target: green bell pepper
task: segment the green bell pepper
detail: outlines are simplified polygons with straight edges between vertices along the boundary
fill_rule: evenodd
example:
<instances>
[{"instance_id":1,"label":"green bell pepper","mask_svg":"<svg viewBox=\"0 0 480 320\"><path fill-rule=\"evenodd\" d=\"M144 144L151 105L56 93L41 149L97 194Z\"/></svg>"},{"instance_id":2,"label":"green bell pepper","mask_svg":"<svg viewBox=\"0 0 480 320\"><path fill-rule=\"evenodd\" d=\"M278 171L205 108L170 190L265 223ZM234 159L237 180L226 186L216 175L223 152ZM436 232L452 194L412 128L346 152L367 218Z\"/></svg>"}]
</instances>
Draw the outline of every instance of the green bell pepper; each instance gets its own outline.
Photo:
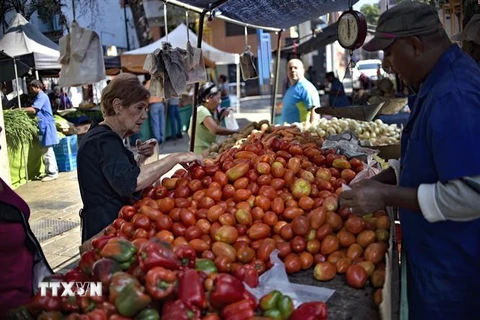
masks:
<instances>
[{"instance_id":1,"label":"green bell pepper","mask_svg":"<svg viewBox=\"0 0 480 320\"><path fill-rule=\"evenodd\" d=\"M137 320L160 320L160 316L157 310L156 310L152 308L148 308L143 310L137 315L136 315L134 319Z\"/></svg>"},{"instance_id":2,"label":"green bell pepper","mask_svg":"<svg viewBox=\"0 0 480 320\"><path fill-rule=\"evenodd\" d=\"M213 273L217 273L218 271L216 266L215 265L214 261L213 261L209 259L196 259L196 270L201 271L202 271L208 275Z\"/></svg>"},{"instance_id":3,"label":"green bell pepper","mask_svg":"<svg viewBox=\"0 0 480 320\"><path fill-rule=\"evenodd\" d=\"M277 306L282 316L282 318L286 320L290 318L291 315L295 309L292 299L288 296L284 295L282 295L278 301Z\"/></svg>"},{"instance_id":4,"label":"green bell pepper","mask_svg":"<svg viewBox=\"0 0 480 320\"><path fill-rule=\"evenodd\" d=\"M108 258L116 261L124 271L132 265L135 260L137 250L134 244L127 240L122 238L111 238L107 243L102 249L100 255L104 258Z\"/></svg>"},{"instance_id":5,"label":"green bell pepper","mask_svg":"<svg viewBox=\"0 0 480 320\"><path fill-rule=\"evenodd\" d=\"M119 313L124 316L129 317L133 316L146 307L151 301L151 297L143 292L143 288L131 283L126 286L119 294L115 301L115 305Z\"/></svg>"},{"instance_id":6,"label":"green bell pepper","mask_svg":"<svg viewBox=\"0 0 480 320\"><path fill-rule=\"evenodd\" d=\"M281 313L279 309L273 308L275 309L270 309L265 311L263 314L263 316L274 319L275 320L284 320Z\"/></svg>"},{"instance_id":7,"label":"green bell pepper","mask_svg":"<svg viewBox=\"0 0 480 320\"><path fill-rule=\"evenodd\" d=\"M277 304L280 299L282 295L278 290L274 290L269 293L261 298L259 304L261 309L265 311L268 310L273 309L277 307Z\"/></svg>"}]
</instances>

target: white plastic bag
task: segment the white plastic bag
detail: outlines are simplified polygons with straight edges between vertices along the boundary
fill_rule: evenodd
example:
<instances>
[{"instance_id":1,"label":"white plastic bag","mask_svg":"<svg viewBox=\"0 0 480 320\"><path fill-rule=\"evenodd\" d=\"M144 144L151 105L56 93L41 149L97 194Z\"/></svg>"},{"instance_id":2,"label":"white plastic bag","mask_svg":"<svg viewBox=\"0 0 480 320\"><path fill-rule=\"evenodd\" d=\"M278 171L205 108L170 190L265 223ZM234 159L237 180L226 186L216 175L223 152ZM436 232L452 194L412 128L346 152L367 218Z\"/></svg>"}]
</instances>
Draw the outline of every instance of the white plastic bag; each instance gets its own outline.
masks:
<instances>
[{"instance_id":1,"label":"white plastic bag","mask_svg":"<svg viewBox=\"0 0 480 320\"><path fill-rule=\"evenodd\" d=\"M325 302L332 296L335 291L330 289L314 286L291 283L290 282L287 275L284 263L278 257L279 250L275 250L270 254L270 258L273 264L272 268L260 276L259 281L259 286L253 289L245 285L248 291L254 295L258 300L265 295L274 290L278 290L283 294L291 297L296 307L303 303L308 302L321 301Z\"/></svg>"},{"instance_id":2,"label":"white plastic bag","mask_svg":"<svg viewBox=\"0 0 480 320\"><path fill-rule=\"evenodd\" d=\"M379 166L377 162L375 161L371 155L367 156L367 161L366 165L364 162L364 169L358 173L355 177L349 184L351 185L362 180L369 179L374 176L381 172L381 169L378 168Z\"/></svg>"},{"instance_id":3,"label":"white plastic bag","mask_svg":"<svg viewBox=\"0 0 480 320\"><path fill-rule=\"evenodd\" d=\"M226 128L232 130L238 130L239 128L239 126L235 118L235 117L231 111L230 111L226 117L224 119Z\"/></svg>"}]
</instances>

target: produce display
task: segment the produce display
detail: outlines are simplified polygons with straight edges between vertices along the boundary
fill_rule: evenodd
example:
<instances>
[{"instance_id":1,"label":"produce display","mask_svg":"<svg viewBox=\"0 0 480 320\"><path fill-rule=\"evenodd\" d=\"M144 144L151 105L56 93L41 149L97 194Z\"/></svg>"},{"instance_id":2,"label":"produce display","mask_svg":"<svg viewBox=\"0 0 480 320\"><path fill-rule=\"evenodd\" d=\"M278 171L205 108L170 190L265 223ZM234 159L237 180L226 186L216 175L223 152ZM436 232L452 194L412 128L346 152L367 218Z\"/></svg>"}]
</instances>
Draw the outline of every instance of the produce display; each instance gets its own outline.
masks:
<instances>
[{"instance_id":1,"label":"produce display","mask_svg":"<svg viewBox=\"0 0 480 320\"><path fill-rule=\"evenodd\" d=\"M131 242L123 238L110 235L106 235L93 240L93 249L83 254L77 267L63 275L59 274L51 276L43 281L74 283L70 290L75 294L70 296L62 295L66 290L60 289L56 292L48 291L43 297L39 291L27 305L10 312L7 319L59 319L74 320L78 319L147 320L201 320L224 320L263 319L294 320L298 319L327 320L327 308L324 302L311 302L302 304L295 309L293 301L290 297L277 291L270 292L258 301L247 289L239 277L240 271L235 276L218 272L217 268L211 260L196 258L196 251L187 245L173 246L155 237L149 240ZM97 296L88 291L82 292L82 287L77 284L91 281L102 282L102 296ZM258 272L252 267L245 270L245 277L258 278Z\"/></svg>"},{"instance_id":2,"label":"produce display","mask_svg":"<svg viewBox=\"0 0 480 320\"><path fill-rule=\"evenodd\" d=\"M357 134L362 146L371 146L394 145L400 143L401 129L396 124L388 125L382 122L382 120L378 119L372 122L361 121L350 119L338 119L334 117L329 120L322 118L316 123L312 124L304 124L304 130L317 134L322 137L326 137L333 135L340 134L346 131L352 131Z\"/></svg>"},{"instance_id":3,"label":"produce display","mask_svg":"<svg viewBox=\"0 0 480 320\"><path fill-rule=\"evenodd\" d=\"M356 158L348 159L332 150L321 150L323 139L309 132L302 132L296 127L259 127L240 144L217 155L215 159L206 159L204 166L196 165L178 170L170 177L162 179L161 185L144 189L143 198L132 205L123 206L116 220L104 230L104 234L90 241L92 249L82 254L78 267L64 275L67 281L101 281L105 292L103 298L91 297L75 302L60 300L52 296L50 301L36 296L38 304L28 304L27 309L40 319L51 319L41 316L49 312L103 313L112 319L159 319L166 319L326 319L326 308L324 303L305 303L294 311L291 299L278 292L271 292L257 302L245 289L243 282L253 289L259 285L259 276L271 268L270 254L277 249L289 275L308 269L319 283L332 280L338 275L344 275L345 283L353 288L364 288L368 281L377 289L374 295L376 304L381 303L383 285L385 281L385 255L388 249L390 220L384 210L363 217L355 216L339 206L338 198L343 185L348 184L367 166ZM84 319L75 314L66 319Z\"/></svg>"}]
</instances>

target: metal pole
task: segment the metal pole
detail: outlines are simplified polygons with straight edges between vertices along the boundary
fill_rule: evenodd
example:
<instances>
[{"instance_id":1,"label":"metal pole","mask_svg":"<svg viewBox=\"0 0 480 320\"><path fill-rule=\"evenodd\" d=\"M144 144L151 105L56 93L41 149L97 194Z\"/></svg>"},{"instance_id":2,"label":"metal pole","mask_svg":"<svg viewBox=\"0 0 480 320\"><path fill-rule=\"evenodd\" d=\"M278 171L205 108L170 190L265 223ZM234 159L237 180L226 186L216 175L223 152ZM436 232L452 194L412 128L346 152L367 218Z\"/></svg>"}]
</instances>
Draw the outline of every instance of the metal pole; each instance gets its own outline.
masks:
<instances>
[{"instance_id":1,"label":"metal pole","mask_svg":"<svg viewBox=\"0 0 480 320\"><path fill-rule=\"evenodd\" d=\"M18 72L17 68L16 59L14 56L13 58L14 69L15 75L16 88L17 94L17 99L19 108L21 111L21 102L19 89ZM26 155L24 146L22 144L22 152L25 168L25 175L26 181L29 181L28 168L28 164L27 157Z\"/></svg>"},{"instance_id":2,"label":"metal pole","mask_svg":"<svg viewBox=\"0 0 480 320\"><path fill-rule=\"evenodd\" d=\"M123 3L124 5L123 7L124 11L125 29L126 33L127 49L129 52L130 48L130 43L129 38L128 25L127 12L126 7L129 3L128 4L128 0L122 0L125 2Z\"/></svg>"},{"instance_id":3,"label":"metal pole","mask_svg":"<svg viewBox=\"0 0 480 320\"><path fill-rule=\"evenodd\" d=\"M275 119L275 113L276 97L278 89L278 82L280 65L281 53L281 39L282 31L281 29L278 33L277 48L277 54L275 70L275 75L273 87L272 101L271 118L271 123L273 126Z\"/></svg>"},{"instance_id":4,"label":"metal pole","mask_svg":"<svg viewBox=\"0 0 480 320\"><path fill-rule=\"evenodd\" d=\"M76 17L75 6L75 0L72 0L72 7L73 17L73 21L76 21Z\"/></svg>"},{"instance_id":5,"label":"metal pole","mask_svg":"<svg viewBox=\"0 0 480 320\"><path fill-rule=\"evenodd\" d=\"M241 63L237 62L236 67L236 81L237 85L236 86L237 104L236 110L237 114L240 112L240 108L241 90L241 82L240 84L241 79L240 70L240 64Z\"/></svg>"},{"instance_id":6,"label":"metal pole","mask_svg":"<svg viewBox=\"0 0 480 320\"><path fill-rule=\"evenodd\" d=\"M194 153L195 140L196 130L197 108L198 101L197 98L199 88L199 84L200 83L196 82L194 88L194 100L192 112L192 127L190 145L190 151ZM199 26L197 38L197 48L201 48L203 35L204 20L205 16L208 11L207 8L200 13L199 22Z\"/></svg>"}]
</instances>

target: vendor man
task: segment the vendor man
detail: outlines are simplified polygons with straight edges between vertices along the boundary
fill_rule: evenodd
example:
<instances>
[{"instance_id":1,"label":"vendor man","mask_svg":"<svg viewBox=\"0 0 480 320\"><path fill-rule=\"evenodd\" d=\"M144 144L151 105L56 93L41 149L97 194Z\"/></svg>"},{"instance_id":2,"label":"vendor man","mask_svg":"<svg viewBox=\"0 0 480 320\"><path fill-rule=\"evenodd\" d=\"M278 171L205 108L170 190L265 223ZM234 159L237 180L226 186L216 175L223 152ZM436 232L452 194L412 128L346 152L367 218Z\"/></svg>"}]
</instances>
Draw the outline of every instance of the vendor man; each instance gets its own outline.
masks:
<instances>
[{"instance_id":1,"label":"vendor man","mask_svg":"<svg viewBox=\"0 0 480 320\"><path fill-rule=\"evenodd\" d=\"M283 100L283 104L281 116L281 124L286 123L303 122L307 121L307 115L309 121L312 122L314 117L313 109L320 106L320 100L318 92L314 85L305 78L305 71L303 63L298 59L293 59L288 62L288 77L290 85L285 94Z\"/></svg>"},{"instance_id":2,"label":"vendor man","mask_svg":"<svg viewBox=\"0 0 480 320\"><path fill-rule=\"evenodd\" d=\"M417 92L411 115L402 134L400 163L391 163L391 167L375 177L351 185L352 190L343 192L340 197L341 206L356 214L366 214L390 206L399 207L404 249L402 268L406 266L409 320L448 319L470 319L480 312L480 305L478 297L480 261L480 149L478 145L480 113L480 73L474 61L451 42L439 20L438 13L431 5L417 2L403 2L381 14L379 19L374 38L363 47L367 51L384 50L384 66L399 74L400 78Z\"/></svg>"},{"instance_id":3,"label":"vendor man","mask_svg":"<svg viewBox=\"0 0 480 320\"><path fill-rule=\"evenodd\" d=\"M41 181L44 182L54 180L58 178L58 169L55 154L52 146L58 144L58 138L55 121L54 119L50 101L48 96L43 91L43 83L39 80L34 80L29 83L29 91L34 97L33 106L24 108L22 109L28 112L34 112L38 119L39 134L40 144L42 148L42 156L45 167L45 175Z\"/></svg>"},{"instance_id":4,"label":"vendor man","mask_svg":"<svg viewBox=\"0 0 480 320\"><path fill-rule=\"evenodd\" d=\"M462 50L469 55L476 61L478 66L480 67L480 14L475 14L469 21L465 27L464 26L463 32L458 33L452 37L452 40L455 41L461 42Z\"/></svg>"}]
</instances>

